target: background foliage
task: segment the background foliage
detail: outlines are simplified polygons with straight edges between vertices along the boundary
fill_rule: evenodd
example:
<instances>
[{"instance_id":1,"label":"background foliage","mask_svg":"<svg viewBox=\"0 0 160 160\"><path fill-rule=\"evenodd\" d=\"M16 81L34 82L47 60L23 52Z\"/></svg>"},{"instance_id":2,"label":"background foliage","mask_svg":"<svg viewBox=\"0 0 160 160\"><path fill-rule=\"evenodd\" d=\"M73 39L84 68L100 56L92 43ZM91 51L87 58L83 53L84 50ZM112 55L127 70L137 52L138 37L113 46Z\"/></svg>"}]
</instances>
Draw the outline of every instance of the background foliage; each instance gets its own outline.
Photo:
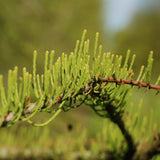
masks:
<instances>
[{"instance_id":1,"label":"background foliage","mask_svg":"<svg viewBox=\"0 0 160 160\"><path fill-rule=\"evenodd\" d=\"M128 26L115 34L114 39L115 44L114 48L114 52L124 55L127 49L131 49L132 53L135 53L137 57L136 62L137 70L140 68L138 68L141 64L145 64L146 62L147 57L148 53L152 50L154 53L154 65L153 76L154 74L154 77L159 70L158 64L159 66L160 52L160 47L159 45L160 41L160 37L156 35L159 35L160 31L159 26L160 28L160 12L157 8L153 10L145 10L141 12L137 12L132 21ZM160 6L160 4L157 4L157 6ZM112 50L113 52L113 47Z\"/></svg>"},{"instance_id":2,"label":"background foliage","mask_svg":"<svg viewBox=\"0 0 160 160\"><path fill-rule=\"evenodd\" d=\"M25 1L21 1L17 0L12 2L8 0L6 1L0 1L1 10L0 13L0 53L1 51L0 57L1 61L0 65L1 70L0 71L4 73L10 68L16 65L20 66L32 66L32 54L35 49L42 54L47 50L55 50L57 57L63 52L70 52L73 47L77 37L80 37L83 29L86 28L89 30L89 34L93 36L96 31L101 31L100 7L100 3L98 0L90 1L82 1L78 0L76 3L73 0L69 1L61 0L63 1L46 1L40 0L30 1L32 0ZM10 58L11 62L8 62Z\"/></svg>"}]
</instances>

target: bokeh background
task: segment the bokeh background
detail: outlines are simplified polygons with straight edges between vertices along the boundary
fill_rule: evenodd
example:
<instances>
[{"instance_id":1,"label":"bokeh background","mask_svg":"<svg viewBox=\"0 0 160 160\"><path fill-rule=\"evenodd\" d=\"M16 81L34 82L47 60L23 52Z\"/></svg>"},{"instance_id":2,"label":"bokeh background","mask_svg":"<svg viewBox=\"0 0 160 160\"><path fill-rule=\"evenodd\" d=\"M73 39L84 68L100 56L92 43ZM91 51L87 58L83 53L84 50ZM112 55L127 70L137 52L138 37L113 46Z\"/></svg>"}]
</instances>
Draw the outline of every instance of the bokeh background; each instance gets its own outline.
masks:
<instances>
[{"instance_id":1,"label":"bokeh background","mask_svg":"<svg viewBox=\"0 0 160 160\"><path fill-rule=\"evenodd\" d=\"M120 54L124 56L129 48L133 54L136 54L136 61L134 67L135 71L139 71L141 65L146 64L149 52L152 50L154 53L154 60L152 81L154 84L156 77L159 73L160 61L160 0L118 0L76 0L78 1L70 0L49 0L16 0L12 1L8 0L0 0L0 74L4 74L4 79L7 79L8 70L13 68L16 64L19 68L19 74L21 74L22 68L25 66L32 73L32 57L34 49L38 51L38 72L41 73L43 69L44 54L46 50L50 51L55 49L55 59L60 56L62 52L69 54L74 48L76 40L80 39L83 29L87 29L87 37L89 37L91 41L91 53L94 42L95 33L100 31L100 42L103 46L103 51L109 51L114 54ZM88 137L95 138L102 127L102 119L95 115L93 111L86 106L83 106L78 109L74 110L67 113L63 113L54 121L49 126L39 129L35 129L27 124L19 123L11 128L1 129L0 134L3 135L0 139L0 155L5 156L12 152L17 154L24 149L26 154L30 154L30 149L37 148L37 144L42 150L45 148L51 148L56 143L62 144L66 142L54 142L58 139L62 139L66 136L71 136L67 126L71 124L76 133L72 134L76 136L85 134L87 128ZM144 110L144 114L147 113L148 108L153 107L158 108L159 102L158 104L159 95L156 97L154 92L149 93L144 91L142 93L136 92L131 99L136 106L141 98L138 97L144 97ZM50 115L39 115L36 119L42 121ZM160 119L156 119L158 115L154 116L157 121ZM39 153L42 151L36 151Z\"/></svg>"}]
</instances>

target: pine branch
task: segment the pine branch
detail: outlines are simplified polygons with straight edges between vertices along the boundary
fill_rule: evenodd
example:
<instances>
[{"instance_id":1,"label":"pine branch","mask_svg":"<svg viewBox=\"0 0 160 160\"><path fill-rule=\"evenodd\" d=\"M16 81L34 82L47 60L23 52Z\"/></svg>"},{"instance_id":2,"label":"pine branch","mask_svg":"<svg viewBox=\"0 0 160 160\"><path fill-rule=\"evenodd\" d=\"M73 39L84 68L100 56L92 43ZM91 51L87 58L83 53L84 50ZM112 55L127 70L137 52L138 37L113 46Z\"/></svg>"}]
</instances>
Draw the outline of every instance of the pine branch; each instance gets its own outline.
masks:
<instances>
[{"instance_id":1,"label":"pine branch","mask_svg":"<svg viewBox=\"0 0 160 160\"><path fill-rule=\"evenodd\" d=\"M88 84L88 85L93 82L94 83L99 83L103 82L107 84L110 83L115 83L117 85L127 84L133 86L138 86L139 88L142 87L149 89L153 89L158 91L159 93L160 89L160 86L154 84L150 84L143 82L131 80L123 79L116 79L112 77L104 78L99 78L98 76L97 80L95 77L94 80L92 78L91 80Z\"/></svg>"},{"instance_id":2,"label":"pine branch","mask_svg":"<svg viewBox=\"0 0 160 160\"><path fill-rule=\"evenodd\" d=\"M120 79L116 79L109 77L107 79L105 78L99 78L99 76L96 78L91 78L91 80L85 85L87 86L83 88L80 88L78 94L77 92L76 96L83 95L88 96L86 95L91 95L93 97L95 95L94 92L91 91L94 90L94 85L96 84L100 84L101 86L103 82L104 84L105 82L105 87L110 83L115 83L117 85L131 85L133 88L133 86L144 87L148 89L153 89L158 91L159 93L160 89L160 86L151 84L148 84L144 82L128 80ZM64 99L69 100L75 93L75 89L73 89L73 90L69 95L68 97L63 93L58 96L57 100L54 101L54 103L53 103L53 99L50 99L50 105L52 101L52 107L54 107L57 103L61 103L63 101L63 97L67 97ZM27 117L27 115L32 113L32 112L36 107L36 103L30 103L25 108L23 112L23 116L26 117ZM1 127L5 127L12 119L14 117L14 113L10 112L10 113L5 115L4 119L1 125ZM47 99L44 99L42 102L42 104L39 109L43 110L43 109L47 108L49 104L47 105L46 106L45 101L47 101ZM104 86L103 86L99 89L102 89ZM91 87L86 87L88 86L90 86ZM98 91L98 87L97 89ZM26 101L28 101L27 99Z\"/></svg>"},{"instance_id":3,"label":"pine branch","mask_svg":"<svg viewBox=\"0 0 160 160\"><path fill-rule=\"evenodd\" d=\"M131 134L127 129L126 125L122 117L125 110L126 102L126 98L128 97L128 93L131 92L133 87L146 88L156 90L158 94L160 91L159 81L160 83L160 75L155 84L151 84L151 73L153 61L153 53L149 53L148 63L146 67L142 66L139 73L137 80L133 80L134 73L132 68L135 60L135 55L133 55L130 62L129 61L130 51L128 51L123 65L122 64L122 56L115 56L108 53L102 54L102 45L98 45L98 32L96 35L94 50L94 52L91 60L90 58L89 51L89 40L85 41L86 30L82 34L81 42L77 41L75 49L69 56L63 53L53 65L54 51L50 53L47 50L45 57L44 73L40 75L36 73L36 67L37 51L34 52L33 61L33 73L31 74L23 67L23 76L18 79L18 67L15 67L14 70L9 70L8 75L8 86L6 91L3 82L3 76L0 74L0 127L7 127L12 125L18 121L26 121L35 126L42 126L46 125L58 115L62 111L68 111L73 108L77 108L83 104L90 106L99 116L108 118L119 127L127 145L127 149L124 154L124 159L132 159L137 153L137 146ZM30 119L40 112L47 112L52 115L50 119L45 122L40 124L35 123ZM147 152L148 158L160 153L159 152L159 138L153 147Z\"/></svg>"}]
</instances>

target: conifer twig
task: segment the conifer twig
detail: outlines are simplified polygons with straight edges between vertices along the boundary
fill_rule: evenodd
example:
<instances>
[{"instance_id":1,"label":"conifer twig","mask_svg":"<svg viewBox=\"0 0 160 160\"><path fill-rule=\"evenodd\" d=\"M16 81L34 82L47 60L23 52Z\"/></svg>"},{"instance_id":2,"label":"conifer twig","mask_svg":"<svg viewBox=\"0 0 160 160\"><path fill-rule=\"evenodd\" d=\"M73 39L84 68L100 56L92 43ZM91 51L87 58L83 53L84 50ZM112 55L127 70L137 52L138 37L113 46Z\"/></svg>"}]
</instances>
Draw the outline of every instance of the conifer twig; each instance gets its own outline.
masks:
<instances>
[{"instance_id":1,"label":"conifer twig","mask_svg":"<svg viewBox=\"0 0 160 160\"><path fill-rule=\"evenodd\" d=\"M110 83L115 83L117 85L128 85L142 87L149 89L153 89L158 91L159 93L160 89L160 86L152 84L148 84L144 82L128 80L126 79L114 79L113 77L103 78L94 78L96 77L92 78L91 79L86 85L87 86L91 86L88 88L89 87L81 88L79 91L76 95L76 96L81 95L89 95L94 88L95 87L91 85L94 84L98 84L103 82L104 84L105 82L105 86ZM30 103L27 108L25 108L23 116L26 117L27 117L28 114L32 113L32 112L36 107L36 103ZM13 114L12 112L6 115L5 115L4 119L1 125L1 127L3 127L7 125L12 119L14 116L14 112ZM52 107L56 105L57 103L61 103L64 96L65 96L62 92L62 94L60 94L58 98L52 105ZM39 108L44 109L48 106L46 106L45 103L42 103L41 107ZM74 93L74 88L72 92L66 99L69 99ZM44 101L46 101L45 99ZM53 101L52 99L51 101Z\"/></svg>"},{"instance_id":2,"label":"conifer twig","mask_svg":"<svg viewBox=\"0 0 160 160\"><path fill-rule=\"evenodd\" d=\"M144 82L130 80L124 79L119 78L121 79L116 79L112 77L107 77L109 78L101 78L95 79L97 78L91 79L91 82L90 83L94 81L94 83L98 83L102 82L109 83L116 83L118 85L127 84L133 86L144 87L144 88L157 90L158 92L160 91L160 87L159 85L149 84L148 84Z\"/></svg>"}]
</instances>

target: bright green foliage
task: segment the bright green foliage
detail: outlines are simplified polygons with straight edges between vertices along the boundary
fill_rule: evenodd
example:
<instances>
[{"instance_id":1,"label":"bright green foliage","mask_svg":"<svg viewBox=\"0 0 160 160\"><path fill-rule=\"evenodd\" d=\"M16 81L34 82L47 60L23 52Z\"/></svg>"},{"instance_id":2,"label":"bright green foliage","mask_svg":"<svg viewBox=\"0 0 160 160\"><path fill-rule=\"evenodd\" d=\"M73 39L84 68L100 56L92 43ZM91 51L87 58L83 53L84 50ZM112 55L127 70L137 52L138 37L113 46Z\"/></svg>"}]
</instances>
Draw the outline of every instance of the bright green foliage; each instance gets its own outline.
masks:
<instances>
[{"instance_id":1,"label":"bright green foliage","mask_svg":"<svg viewBox=\"0 0 160 160\"><path fill-rule=\"evenodd\" d=\"M123 62L122 56L115 56L109 53L102 53L102 46L98 44L98 32L96 35L93 57L90 59L89 48L89 40L85 40L86 30L84 30L82 37L81 42L77 41L74 51L68 56L62 52L62 56L57 59L57 60L53 65L54 55L54 50L50 54L47 50L45 56L44 73L40 75L36 73L36 66L37 52L34 50L33 63L33 74L28 73L25 67L23 70L23 76L18 79L18 68L16 67L8 72L8 87L5 88L3 84L3 75L0 76L0 126L9 126L20 120L22 121L26 121L36 126L42 126L47 124L57 116L62 111L69 111L70 109L79 107L83 103L90 106L97 114L103 117L110 117L105 107L112 105L120 115L123 113L126 102L127 95L132 89L133 72L132 68L135 58L134 54L130 63L129 61L130 51L128 51L123 65ZM143 72L144 67L141 68L137 81L142 81L148 84L146 87L149 87L151 75L152 64L153 60L152 57L153 53L151 52L148 61L148 65L145 70L145 72ZM48 121L41 124L36 124L31 121L31 118L39 112L48 112L52 114L52 116ZM126 85L124 80L129 80L130 84ZM159 84L159 78L156 83ZM140 83L138 87L142 87ZM105 84L103 81L105 78Z\"/></svg>"}]
</instances>

